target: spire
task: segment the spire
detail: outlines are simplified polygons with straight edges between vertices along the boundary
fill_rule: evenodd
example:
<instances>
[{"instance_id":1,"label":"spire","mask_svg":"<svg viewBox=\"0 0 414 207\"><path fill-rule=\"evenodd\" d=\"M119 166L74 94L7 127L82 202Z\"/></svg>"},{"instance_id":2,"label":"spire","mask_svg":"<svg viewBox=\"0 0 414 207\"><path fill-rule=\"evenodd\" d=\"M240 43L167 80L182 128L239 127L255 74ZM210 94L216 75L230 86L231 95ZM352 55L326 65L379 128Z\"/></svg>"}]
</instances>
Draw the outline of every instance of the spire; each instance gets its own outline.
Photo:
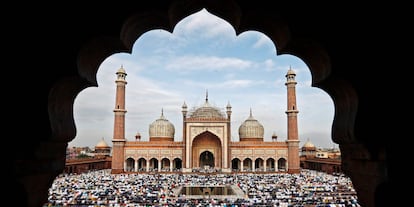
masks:
<instances>
[{"instance_id":1,"label":"spire","mask_svg":"<svg viewBox=\"0 0 414 207\"><path fill-rule=\"evenodd\" d=\"M163 107L161 110L161 115L160 119L165 119L164 116L163 111Z\"/></svg>"},{"instance_id":2,"label":"spire","mask_svg":"<svg viewBox=\"0 0 414 207\"><path fill-rule=\"evenodd\" d=\"M117 73L126 73L124 67L123 69L123 65L120 65L122 66L118 69Z\"/></svg>"},{"instance_id":3,"label":"spire","mask_svg":"<svg viewBox=\"0 0 414 207\"><path fill-rule=\"evenodd\" d=\"M117 77L117 81L125 82L125 78L127 74L124 68L123 69L123 65L121 65L121 66L117 71L116 73Z\"/></svg>"},{"instance_id":4,"label":"spire","mask_svg":"<svg viewBox=\"0 0 414 207\"><path fill-rule=\"evenodd\" d=\"M293 70L291 66L289 66L289 69L286 75L287 78L288 76L289 78L287 79L293 79L294 76L296 76L296 74L294 70ZM289 76L292 76L290 77Z\"/></svg>"},{"instance_id":5,"label":"spire","mask_svg":"<svg viewBox=\"0 0 414 207\"><path fill-rule=\"evenodd\" d=\"M247 120L257 120L253 117L252 113L252 109L250 106L250 112L249 116Z\"/></svg>"},{"instance_id":6,"label":"spire","mask_svg":"<svg viewBox=\"0 0 414 207\"><path fill-rule=\"evenodd\" d=\"M206 96L205 101L208 102L208 90L206 90Z\"/></svg>"},{"instance_id":7,"label":"spire","mask_svg":"<svg viewBox=\"0 0 414 207\"><path fill-rule=\"evenodd\" d=\"M187 106L185 102L185 100L182 106L182 112L185 117L187 113Z\"/></svg>"},{"instance_id":8,"label":"spire","mask_svg":"<svg viewBox=\"0 0 414 207\"><path fill-rule=\"evenodd\" d=\"M231 112L232 105L231 107L230 102L228 102L228 105L227 103L226 108L227 112Z\"/></svg>"},{"instance_id":9,"label":"spire","mask_svg":"<svg viewBox=\"0 0 414 207\"><path fill-rule=\"evenodd\" d=\"M228 108L231 108L230 102L228 100L228 103L226 107L226 108L230 109Z\"/></svg>"},{"instance_id":10,"label":"spire","mask_svg":"<svg viewBox=\"0 0 414 207\"><path fill-rule=\"evenodd\" d=\"M228 103L226 107L226 112L228 116L228 119L230 119L230 116L232 112L231 113L231 108L232 108L229 101L228 102Z\"/></svg>"},{"instance_id":11,"label":"spire","mask_svg":"<svg viewBox=\"0 0 414 207\"><path fill-rule=\"evenodd\" d=\"M206 107L210 107L210 105L208 101L208 90L206 90L206 95L205 102L203 106Z\"/></svg>"}]
</instances>

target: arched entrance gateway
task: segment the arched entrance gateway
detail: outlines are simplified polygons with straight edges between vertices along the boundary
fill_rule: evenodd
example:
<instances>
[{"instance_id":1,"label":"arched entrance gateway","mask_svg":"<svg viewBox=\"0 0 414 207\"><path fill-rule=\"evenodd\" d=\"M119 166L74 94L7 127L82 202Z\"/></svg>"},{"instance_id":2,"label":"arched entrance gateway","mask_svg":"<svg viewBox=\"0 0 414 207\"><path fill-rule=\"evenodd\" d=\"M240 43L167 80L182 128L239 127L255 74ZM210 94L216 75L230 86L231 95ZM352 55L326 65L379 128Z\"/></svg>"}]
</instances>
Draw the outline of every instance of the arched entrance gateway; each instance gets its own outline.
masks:
<instances>
[{"instance_id":1,"label":"arched entrance gateway","mask_svg":"<svg viewBox=\"0 0 414 207\"><path fill-rule=\"evenodd\" d=\"M215 135L210 132L206 131L197 136L193 139L192 148L192 168L208 169L215 168L222 168L222 161L221 156L222 158L221 142L219 138Z\"/></svg>"},{"instance_id":2,"label":"arched entrance gateway","mask_svg":"<svg viewBox=\"0 0 414 207\"><path fill-rule=\"evenodd\" d=\"M204 151L204 152L200 154L199 163L200 168L208 169L216 167L215 166L215 162L213 153L209 151Z\"/></svg>"},{"instance_id":3,"label":"arched entrance gateway","mask_svg":"<svg viewBox=\"0 0 414 207\"><path fill-rule=\"evenodd\" d=\"M229 163L231 153L230 149L231 107L229 103L226 107L226 111L224 112L219 108L210 104L208 100L208 92L206 95L204 105L188 110L185 102L182 107L183 118L184 150L184 163L183 172L190 172L194 170L205 169L216 169L225 172L231 172Z\"/></svg>"}]
</instances>

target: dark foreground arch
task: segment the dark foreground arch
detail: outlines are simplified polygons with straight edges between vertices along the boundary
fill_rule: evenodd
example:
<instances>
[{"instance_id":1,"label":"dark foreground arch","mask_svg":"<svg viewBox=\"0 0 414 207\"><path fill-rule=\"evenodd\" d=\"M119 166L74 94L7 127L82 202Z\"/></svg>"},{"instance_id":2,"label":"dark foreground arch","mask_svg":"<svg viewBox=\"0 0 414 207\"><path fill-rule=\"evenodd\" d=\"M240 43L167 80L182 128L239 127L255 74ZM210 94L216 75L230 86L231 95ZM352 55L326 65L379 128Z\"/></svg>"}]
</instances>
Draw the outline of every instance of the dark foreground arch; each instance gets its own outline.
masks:
<instances>
[{"instance_id":1,"label":"dark foreground arch","mask_svg":"<svg viewBox=\"0 0 414 207\"><path fill-rule=\"evenodd\" d=\"M8 159L3 168L6 172L8 187L5 197L18 199L11 200L15 206L40 206L47 201L48 189L56 176L64 170L67 143L75 137L76 129L73 117L73 103L77 95L85 88L97 86L96 73L102 61L114 53L130 52L135 40L142 34L152 29L161 28L171 32L176 24L185 17L204 8L229 22L238 34L249 29L264 33L274 42L279 54L291 54L300 57L310 68L312 75L312 85L322 89L329 94L335 104L335 115L332 130L333 141L339 144L342 154L342 170L351 177L358 194L360 203L364 206L378 206L395 200L387 196L392 190L392 182L397 173L394 164L397 156L391 154L392 140L397 142L400 138L383 136L402 129L389 126L393 119L381 119L398 112L390 104L392 100L400 98L384 92L398 84L397 77L391 78L383 63L391 60L378 44L394 43L399 40L388 36L391 24L381 26L380 22L392 22L382 12L370 10L368 16L366 9L359 6L302 5L297 2L288 3L267 1L199 0L152 0L134 2L134 5L115 3L90 7L72 5L73 9L49 6L45 11L33 10L29 12L21 5L9 18L4 39L12 47L4 49L13 60L21 58L22 62L13 62L12 68L4 68L4 80L12 81L4 89L5 102L14 118L6 120L13 130L7 139L7 148L15 146L16 152L2 158ZM35 130L21 130L36 125ZM296 10L300 5L307 10Z\"/></svg>"}]
</instances>

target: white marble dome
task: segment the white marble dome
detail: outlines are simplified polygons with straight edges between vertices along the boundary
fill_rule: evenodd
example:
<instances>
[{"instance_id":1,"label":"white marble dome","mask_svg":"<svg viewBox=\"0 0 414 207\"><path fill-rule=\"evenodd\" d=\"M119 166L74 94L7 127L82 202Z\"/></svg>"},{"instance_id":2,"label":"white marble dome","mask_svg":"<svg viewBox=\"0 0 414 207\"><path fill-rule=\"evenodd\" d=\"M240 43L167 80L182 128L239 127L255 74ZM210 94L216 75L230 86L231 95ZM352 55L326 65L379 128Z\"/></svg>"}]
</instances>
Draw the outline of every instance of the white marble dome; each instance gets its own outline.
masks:
<instances>
[{"instance_id":1,"label":"white marble dome","mask_svg":"<svg viewBox=\"0 0 414 207\"><path fill-rule=\"evenodd\" d=\"M200 107L193 110L190 114L190 118L199 118L203 119L218 118L226 118L226 117L218 107L215 107L209 104L208 99L206 99L205 103Z\"/></svg>"},{"instance_id":2,"label":"white marble dome","mask_svg":"<svg viewBox=\"0 0 414 207\"><path fill-rule=\"evenodd\" d=\"M150 124L149 131L149 136L152 137L157 137L174 138L175 130L175 128L173 124L165 118L162 111L160 118L159 118L152 123Z\"/></svg>"},{"instance_id":3,"label":"white marble dome","mask_svg":"<svg viewBox=\"0 0 414 207\"><path fill-rule=\"evenodd\" d=\"M240 139L247 138L263 138L264 134L264 128L262 124L252 116L252 112L250 109L250 116L243 122L239 128L239 137Z\"/></svg>"},{"instance_id":4,"label":"white marble dome","mask_svg":"<svg viewBox=\"0 0 414 207\"><path fill-rule=\"evenodd\" d=\"M315 150L316 148L314 144L308 139L304 145L303 144L302 149L311 150Z\"/></svg>"}]
</instances>

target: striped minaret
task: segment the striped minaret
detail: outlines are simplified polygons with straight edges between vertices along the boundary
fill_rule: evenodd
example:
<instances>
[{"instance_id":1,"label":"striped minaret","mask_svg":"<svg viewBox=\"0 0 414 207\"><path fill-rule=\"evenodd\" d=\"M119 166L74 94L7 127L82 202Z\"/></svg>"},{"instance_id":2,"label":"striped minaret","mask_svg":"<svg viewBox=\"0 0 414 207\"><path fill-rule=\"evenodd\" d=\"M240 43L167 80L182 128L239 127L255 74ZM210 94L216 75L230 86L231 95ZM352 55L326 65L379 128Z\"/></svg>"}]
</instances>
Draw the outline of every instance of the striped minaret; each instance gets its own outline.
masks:
<instances>
[{"instance_id":1,"label":"striped minaret","mask_svg":"<svg viewBox=\"0 0 414 207\"><path fill-rule=\"evenodd\" d=\"M126 112L125 105L125 87L127 83L126 79L126 73L122 66L116 73L117 77L115 81L116 85L116 96L114 114L114 132L112 142L113 142L112 161L112 173L120 173L124 172L124 147L126 139L125 138L125 116Z\"/></svg>"},{"instance_id":2,"label":"striped minaret","mask_svg":"<svg viewBox=\"0 0 414 207\"><path fill-rule=\"evenodd\" d=\"M287 80L285 84L287 88L287 108L286 112L287 116L287 127L288 127L287 131L288 137L287 136L288 150L288 173L300 173L299 146L298 128L297 121L297 114L300 112L297 110L296 99L296 91L295 87L297 83L295 80L296 73L290 68L285 76Z\"/></svg>"}]
</instances>

